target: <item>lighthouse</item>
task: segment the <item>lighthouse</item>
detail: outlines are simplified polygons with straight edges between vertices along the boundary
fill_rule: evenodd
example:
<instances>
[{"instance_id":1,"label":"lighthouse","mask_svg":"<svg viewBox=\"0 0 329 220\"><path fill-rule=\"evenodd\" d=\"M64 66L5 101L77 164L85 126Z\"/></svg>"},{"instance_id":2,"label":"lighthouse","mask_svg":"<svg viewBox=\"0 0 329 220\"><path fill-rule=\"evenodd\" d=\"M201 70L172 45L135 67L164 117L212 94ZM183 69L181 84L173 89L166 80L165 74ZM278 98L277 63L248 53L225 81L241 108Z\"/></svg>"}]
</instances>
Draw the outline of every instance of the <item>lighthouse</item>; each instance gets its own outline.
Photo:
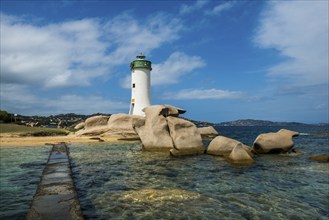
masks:
<instances>
[{"instance_id":1,"label":"lighthouse","mask_svg":"<svg viewBox=\"0 0 329 220\"><path fill-rule=\"evenodd\" d=\"M136 56L136 59L132 61L130 65L131 75L131 101L129 114L132 115L139 115L144 116L145 114L142 110L143 108L151 105L150 84L150 74L152 69L151 65L151 61L145 60L145 56L141 53L140 55Z\"/></svg>"}]
</instances>

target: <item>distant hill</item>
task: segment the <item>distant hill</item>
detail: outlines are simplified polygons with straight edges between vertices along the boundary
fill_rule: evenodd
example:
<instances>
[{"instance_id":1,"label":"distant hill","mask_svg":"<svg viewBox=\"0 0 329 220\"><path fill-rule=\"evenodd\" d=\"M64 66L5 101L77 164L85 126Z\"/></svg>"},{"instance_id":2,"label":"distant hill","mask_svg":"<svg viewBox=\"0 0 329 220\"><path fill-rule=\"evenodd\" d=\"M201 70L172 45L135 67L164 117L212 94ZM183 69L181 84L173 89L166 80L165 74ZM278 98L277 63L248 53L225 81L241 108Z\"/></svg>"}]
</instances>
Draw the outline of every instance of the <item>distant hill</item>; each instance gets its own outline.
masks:
<instances>
[{"instance_id":1,"label":"distant hill","mask_svg":"<svg viewBox=\"0 0 329 220\"><path fill-rule=\"evenodd\" d=\"M243 119L241 120L232 121L228 122L224 122L216 124L218 126L308 126L312 124L299 123L297 122L274 122L266 120L261 120L247 119ZM319 125L321 124L316 124Z\"/></svg>"},{"instance_id":2,"label":"distant hill","mask_svg":"<svg viewBox=\"0 0 329 220\"><path fill-rule=\"evenodd\" d=\"M74 127L78 123L90 117L98 115L105 115L110 116L111 114L98 113L89 115L85 115L72 113L55 115L45 116L31 116L15 115L2 110L1 111L0 118L0 122L14 122L20 124L30 125L31 123L35 126L56 127L60 121L61 123L61 127ZM182 117L180 117L191 121L199 127L212 126L305 126L314 125L325 126L329 126L329 123L313 124L309 124L294 122L274 122L266 120L245 119L233 121L218 123L213 123L204 121L200 121L192 120ZM1 117L7 119L6 121L1 119Z\"/></svg>"}]
</instances>

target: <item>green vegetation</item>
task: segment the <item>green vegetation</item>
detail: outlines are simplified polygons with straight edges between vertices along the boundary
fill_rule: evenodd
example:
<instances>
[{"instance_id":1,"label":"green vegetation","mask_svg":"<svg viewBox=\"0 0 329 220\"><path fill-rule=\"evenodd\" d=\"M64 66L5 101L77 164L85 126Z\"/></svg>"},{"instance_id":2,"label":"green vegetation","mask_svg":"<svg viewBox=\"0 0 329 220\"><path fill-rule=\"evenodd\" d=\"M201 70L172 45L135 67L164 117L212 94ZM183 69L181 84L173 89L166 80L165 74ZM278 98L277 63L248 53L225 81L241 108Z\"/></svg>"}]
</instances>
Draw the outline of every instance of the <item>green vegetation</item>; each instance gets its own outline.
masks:
<instances>
[{"instance_id":1,"label":"green vegetation","mask_svg":"<svg viewBox=\"0 0 329 220\"><path fill-rule=\"evenodd\" d=\"M12 115L6 111L0 109L0 123L3 122L7 123L11 121L11 119Z\"/></svg>"},{"instance_id":2,"label":"green vegetation","mask_svg":"<svg viewBox=\"0 0 329 220\"><path fill-rule=\"evenodd\" d=\"M70 132L64 129L51 128L35 127L29 127L22 125L12 124L8 124L0 123L0 133L10 133L17 134L23 136L55 136L66 135Z\"/></svg>"}]
</instances>

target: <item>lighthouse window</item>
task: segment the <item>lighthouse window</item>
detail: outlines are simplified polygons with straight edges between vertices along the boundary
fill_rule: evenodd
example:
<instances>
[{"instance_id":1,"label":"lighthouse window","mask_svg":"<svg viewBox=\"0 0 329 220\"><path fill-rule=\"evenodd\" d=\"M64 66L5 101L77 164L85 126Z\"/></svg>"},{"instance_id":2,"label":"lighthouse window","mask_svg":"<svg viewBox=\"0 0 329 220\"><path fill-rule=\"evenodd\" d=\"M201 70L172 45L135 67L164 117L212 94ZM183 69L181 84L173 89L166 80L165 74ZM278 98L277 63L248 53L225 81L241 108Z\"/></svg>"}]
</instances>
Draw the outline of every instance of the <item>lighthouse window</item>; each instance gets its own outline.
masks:
<instances>
[{"instance_id":1,"label":"lighthouse window","mask_svg":"<svg viewBox=\"0 0 329 220\"><path fill-rule=\"evenodd\" d=\"M135 83L133 83L132 86L132 88L135 88Z\"/></svg>"}]
</instances>

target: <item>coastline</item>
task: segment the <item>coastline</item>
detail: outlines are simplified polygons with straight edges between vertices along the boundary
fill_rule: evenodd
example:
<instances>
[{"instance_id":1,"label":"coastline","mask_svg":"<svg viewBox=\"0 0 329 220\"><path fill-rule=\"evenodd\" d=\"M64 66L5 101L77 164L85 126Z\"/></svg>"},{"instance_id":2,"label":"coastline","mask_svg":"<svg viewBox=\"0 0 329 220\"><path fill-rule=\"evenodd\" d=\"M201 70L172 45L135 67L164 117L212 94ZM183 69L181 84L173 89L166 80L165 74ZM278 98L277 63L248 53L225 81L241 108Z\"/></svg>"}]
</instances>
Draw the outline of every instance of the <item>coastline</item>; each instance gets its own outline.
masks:
<instances>
[{"instance_id":1,"label":"coastline","mask_svg":"<svg viewBox=\"0 0 329 220\"><path fill-rule=\"evenodd\" d=\"M79 137L71 135L65 136L52 136L32 137L34 136L23 137L18 135L6 133L4 133L0 135L0 148L4 148L27 147L38 147L43 146L49 144L55 144L59 143L64 142L68 144L75 143L93 143L106 142L115 143L122 142L124 141L118 139L121 137L117 136L105 137L101 139L97 137L87 136L89 137Z\"/></svg>"}]
</instances>

